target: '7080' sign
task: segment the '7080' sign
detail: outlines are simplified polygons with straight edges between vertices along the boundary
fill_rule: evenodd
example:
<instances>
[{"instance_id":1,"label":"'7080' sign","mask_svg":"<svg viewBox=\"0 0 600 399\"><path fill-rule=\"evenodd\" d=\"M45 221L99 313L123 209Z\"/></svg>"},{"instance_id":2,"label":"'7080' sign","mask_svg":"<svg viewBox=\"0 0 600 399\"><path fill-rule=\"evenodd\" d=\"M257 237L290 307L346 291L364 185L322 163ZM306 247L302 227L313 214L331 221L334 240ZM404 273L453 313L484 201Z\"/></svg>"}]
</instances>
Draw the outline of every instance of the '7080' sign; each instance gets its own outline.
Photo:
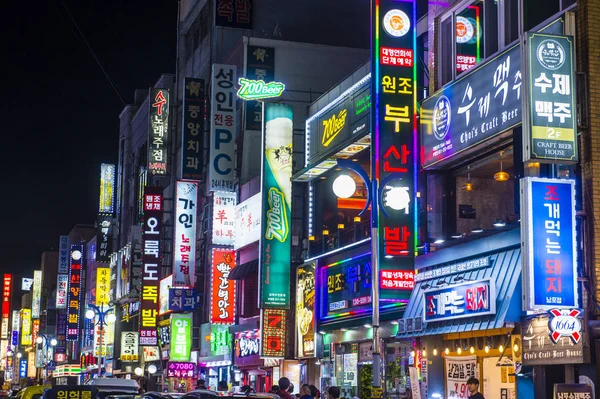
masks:
<instances>
[{"instance_id":1,"label":"'7080' sign","mask_svg":"<svg viewBox=\"0 0 600 399\"><path fill-rule=\"evenodd\" d=\"M424 321L429 322L491 314L495 314L496 310L496 305L495 284L490 278L483 280L470 282L424 291L425 300L424 315Z\"/></svg>"}]
</instances>

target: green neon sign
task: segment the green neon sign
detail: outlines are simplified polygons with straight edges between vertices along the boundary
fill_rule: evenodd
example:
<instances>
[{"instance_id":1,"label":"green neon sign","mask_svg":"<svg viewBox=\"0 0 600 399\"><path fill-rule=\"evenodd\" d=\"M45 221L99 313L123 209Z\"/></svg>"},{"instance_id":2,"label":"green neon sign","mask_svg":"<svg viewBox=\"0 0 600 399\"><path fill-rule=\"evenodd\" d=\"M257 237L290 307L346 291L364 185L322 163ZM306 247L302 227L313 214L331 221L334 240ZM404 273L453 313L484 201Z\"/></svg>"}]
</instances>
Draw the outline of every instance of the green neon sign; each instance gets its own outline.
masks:
<instances>
[{"instance_id":1,"label":"green neon sign","mask_svg":"<svg viewBox=\"0 0 600 399\"><path fill-rule=\"evenodd\" d=\"M245 100L257 100L269 98L275 98L281 96L286 86L280 82L272 82L266 83L262 80L252 80L241 78L238 81L240 88L237 93L237 96Z\"/></svg>"}]
</instances>

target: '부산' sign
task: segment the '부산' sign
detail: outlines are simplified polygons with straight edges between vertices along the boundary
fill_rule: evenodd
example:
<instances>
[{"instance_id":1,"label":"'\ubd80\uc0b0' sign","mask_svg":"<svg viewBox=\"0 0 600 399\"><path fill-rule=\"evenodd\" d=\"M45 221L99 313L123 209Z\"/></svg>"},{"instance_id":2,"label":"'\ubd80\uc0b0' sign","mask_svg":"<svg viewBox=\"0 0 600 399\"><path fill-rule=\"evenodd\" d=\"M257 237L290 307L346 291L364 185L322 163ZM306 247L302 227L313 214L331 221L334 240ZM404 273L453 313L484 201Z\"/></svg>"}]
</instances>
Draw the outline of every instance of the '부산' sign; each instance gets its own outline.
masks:
<instances>
[{"instance_id":1,"label":"'\ubd80\uc0b0' sign","mask_svg":"<svg viewBox=\"0 0 600 399\"><path fill-rule=\"evenodd\" d=\"M575 207L575 181L527 177L521 180L521 208L522 212L521 237L523 248L523 305L525 310L546 309L561 309L577 307L576 238Z\"/></svg>"}]
</instances>

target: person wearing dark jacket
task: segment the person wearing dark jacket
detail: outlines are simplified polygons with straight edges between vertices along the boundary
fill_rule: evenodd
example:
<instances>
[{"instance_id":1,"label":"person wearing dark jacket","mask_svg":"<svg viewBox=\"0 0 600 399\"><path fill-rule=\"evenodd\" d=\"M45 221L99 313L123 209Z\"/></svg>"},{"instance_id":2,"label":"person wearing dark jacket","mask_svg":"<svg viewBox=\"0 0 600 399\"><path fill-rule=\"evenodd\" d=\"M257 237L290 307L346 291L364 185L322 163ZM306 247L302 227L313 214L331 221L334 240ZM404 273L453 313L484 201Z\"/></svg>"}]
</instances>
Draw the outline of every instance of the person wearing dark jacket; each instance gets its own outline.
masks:
<instances>
[{"instance_id":1,"label":"person wearing dark jacket","mask_svg":"<svg viewBox=\"0 0 600 399\"><path fill-rule=\"evenodd\" d=\"M311 393L310 385L308 384L303 384L300 388L300 399L314 399Z\"/></svg>"},{"instance_id":2,"label":"person wearing dark jacket","mask_svg":"<svg viewBox=\"0 0 600 399\"><path fill-rule=\"evenodd\" d=\"M470 394L469 398L472 399L485 399L483 395L479 392L479 381L478 379L474 377L470 377L467 382L468 389Z\"/></svg>"},{"instance_id":3,"label":"person wearing dark jacket","mask_svg":"<svg viewBox=\"0 0 600 399\"><path fill-rule=\"evenodd\" d=\"M283 377L279 379L278 383L279 387L279 391L276 393L283 399L294 399L294 398L288 391L289 388L291 384L290 380L286 377Z\"/></svg>"}]
</instances>

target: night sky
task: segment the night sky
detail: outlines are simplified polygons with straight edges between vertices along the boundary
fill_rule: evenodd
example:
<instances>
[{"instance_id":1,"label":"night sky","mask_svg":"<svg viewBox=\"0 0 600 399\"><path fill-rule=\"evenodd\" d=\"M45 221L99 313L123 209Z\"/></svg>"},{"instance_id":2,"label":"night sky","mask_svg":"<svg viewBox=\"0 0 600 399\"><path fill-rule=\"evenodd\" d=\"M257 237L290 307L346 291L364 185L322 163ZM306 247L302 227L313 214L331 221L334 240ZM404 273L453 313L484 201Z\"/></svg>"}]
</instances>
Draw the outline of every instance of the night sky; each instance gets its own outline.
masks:
<instances>
[{"instance_id":1,"label":"night sky","mask_svg":"<svg viewBox=\"0 0 600 399\"><path fill-rule=\"evenodd\" d=\"M3 186L0 205L4 215L0 235L0 272L16 272L18 277L32 274L33 270L40 267L41 252L57 248L59 235L68 233L75 224L94 224L98 205L100 164L104 162L117 163L118 153L119 114L123 108L123 104L89 51L70 18L61 0L38 1L10 1L4 3L3 41L4 45L3 64L6 71L3 81L4 108L2 128L3 146ZM161 73L175 73L177 4L175 0L149 1L121 1L63 0L94 52L126 103L132 103L135 88L147 88L156 82Z\"/></svg>"}]
</instances>

